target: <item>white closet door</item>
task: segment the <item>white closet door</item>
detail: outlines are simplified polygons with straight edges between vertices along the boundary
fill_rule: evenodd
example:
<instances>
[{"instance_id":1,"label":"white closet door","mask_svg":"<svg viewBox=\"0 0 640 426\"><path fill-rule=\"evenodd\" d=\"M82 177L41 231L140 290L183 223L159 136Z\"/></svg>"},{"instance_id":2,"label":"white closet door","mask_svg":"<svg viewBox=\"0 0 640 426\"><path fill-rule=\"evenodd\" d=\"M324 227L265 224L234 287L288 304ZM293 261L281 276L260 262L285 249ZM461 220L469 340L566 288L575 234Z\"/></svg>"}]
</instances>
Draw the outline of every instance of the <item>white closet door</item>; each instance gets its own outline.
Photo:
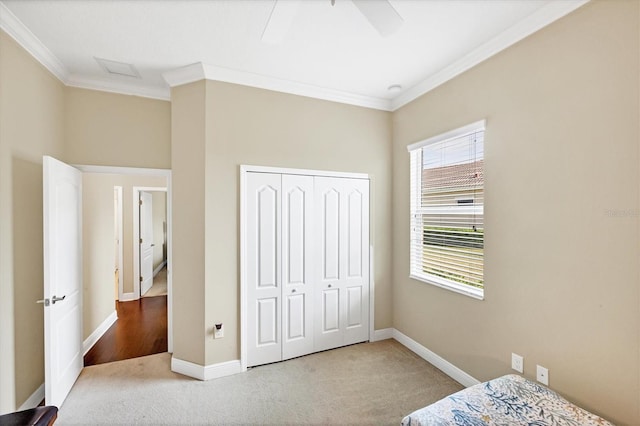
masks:
<instances>
[{"instance_id":1,"label":"white closet door","mask_svg":"<svg viewBox=\"0 0 640 426\"><path fill-rule=\"evenodd\" d=\"M313 276L312 272L314 255L312 234L313 226L313 176L282 175L282 290L283 334L282 343L283 359L288 359L313 352Z\"/></svg>"},{"instance_id":2,"label":"white closet door","mask_svg":"<svg viewBox=\"0 0 640 426\"><path fill-rule=\"evenodd\" d=\"M349 179L346 187L345 198L346 220L345 224L346 252L344 307L345 316L344 321L344 345L365 341L369 339L369 207L369 181L360 179Z\"/></svg>"},{"instance_id":3,"label":"white closet door","mask_svg":"<svg viewBox=\"0 0 640 426\"><path fill-rule=\"evenodd\" d=\"M369 180L337 178L315 177L315 223L316 232L315 243L317 248L315 273L316 277L314 334L315 341L314 350L319 351L368 340L369 305Z\"/></svg>"},{"instance_id":4,"label":"white closet door","mask_svg":"<svg viewBox=\"0 0 640 426\"><path fill-rule=\"evenodd\" d=\"M281 246L281 174L247 173L246 180L246 216L247 268L246 272L247 286L247 366L253 366L282 360L281 321L281 264L280 260Z\"/></svg>"}]
</instances>

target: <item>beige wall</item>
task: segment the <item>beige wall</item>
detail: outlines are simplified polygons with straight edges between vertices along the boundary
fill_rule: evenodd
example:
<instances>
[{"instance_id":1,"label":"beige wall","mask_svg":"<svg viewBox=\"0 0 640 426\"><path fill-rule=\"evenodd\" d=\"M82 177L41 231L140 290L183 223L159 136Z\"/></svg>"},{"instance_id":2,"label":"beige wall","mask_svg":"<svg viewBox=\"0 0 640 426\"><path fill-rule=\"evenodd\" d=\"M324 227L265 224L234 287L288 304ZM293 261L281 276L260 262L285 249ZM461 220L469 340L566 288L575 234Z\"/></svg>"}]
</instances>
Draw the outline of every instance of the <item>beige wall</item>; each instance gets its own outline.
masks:
<instances>
[{"instance_id":1,"label":"beige wall","mask_svg":"<svg viewBox=\"0 0 640 426\"><path fill-rule=\"evenodd\" d=\"M83 192L83 318L83 339L85 339L115 310L114 287L114 267L115 263L114 254L114 204L112 176L97 174L83 174L82 178ZM126 239L122 242L126 246Z\"/></svg>"},{"instance_id":2,"label":"beige wall","mask_svg":"<svg viewBox=\"0 0 640 426\"><path fill-rule=\"evenodd\" d=\"M551 387L582 406L621 424L640 424L639 402L640 354L639 215L639 116L639 2L610 1L589 4L422 97L394 113L394 170L393 179L394 251L393 326L478 379L484 380L510 372L511 351L525 357L525 376L534 378L536 363L548 367ZM485 242L485 301L479 301L408 278L409 250L409 158L406 145L486 117L487 121L485 140ZM611 210L626 212L617 217L606 213Z\"/></svg>"},{"instance_id":3,"label":"beige wall","mask_svg":"<svg viewBox=\"0 0 640 426\"><path fill-rule=\"evenodd\" d=\"M23 403L44 381L43 328L43 307L34 302L43 297L42 174L42 158L43 154L62 157L64 136L63 124L64 86L50 74L8 36L0 30L0 349L0 413L12 411Z\"/></svg>"},{"instance_id":4,"label":"beige wall","mask_svg":"<svg viewBox=\"0 0 640 426\"><path fill-rule=\"evenodd\" d=\"M68 87L66 91L65 102L65 133L66 161L75 164L86 164L112 166L142 167L167 169L171 167L170 134L171 119L170 115L171 107L170 102Z\"/></svg>"},{"instance_id":5,"label":"beige wall","mask_svg":"<svg viewBox=\"0 0 640 426\"><path fill-rule=\"evenodd\" d=\"M167 218L166 209L166 205L167 193L155 191L151 192L152 196L153 236L154 236L153 265L154 270L160 266L166 259L165 256L166 250L164 249L165 241L165 227Z\"/></svg>"},{"instance_id":6,"label":"beige wall","mask_svg":"<svg viewBox=\"0 0 640 426\"><path fill-rule=\"evenodd\" d=\"M114 186L121 186L123 190L123 237L122 241L123 261L120 272L123 276L123 288L125 293L131 293L133 289L133 246L135 237L133 233L133 186L154 187L166 187L166 178L162 177L117 174L85 173L83 177L83 304L83 339L87 338L115 309L114 288L114 200L113 194Z\"/></svg>"},{"instance_id":7,"label":"beige wall","mask_svg":"<svg viewBox=\"0 0 640 426\"><path fill-rule=\"evenodd\" d=\"M371 174L371 241L375 248L375 328L391 327L391 275L390 264L391 242L391 202L390 113L220 82L206 81L206 95L205 212L205 322L206 332L212 333L213 323L225 323L225 339L213 340L208 333L205 342L206 365L239 358L239 183L239 166L243 164L366 173ZM182 279L174 275L176 283ZM174 209L181 207L175 202Z\"/></svg>"},{"instance_id":8,"label":"beige wall","mask_svg":"<svg viewBox=\"0 0 640 426\"><path fill-rule=\"evenodd\" d=\"M205 324L204 281L205 215L204 203L205 173L205 83L201 81L172 89L171 117L172 165L172 197L170 201L172 208L172 235L173 319L174 357L204 366Z\"/></svg>"}]
</instances>

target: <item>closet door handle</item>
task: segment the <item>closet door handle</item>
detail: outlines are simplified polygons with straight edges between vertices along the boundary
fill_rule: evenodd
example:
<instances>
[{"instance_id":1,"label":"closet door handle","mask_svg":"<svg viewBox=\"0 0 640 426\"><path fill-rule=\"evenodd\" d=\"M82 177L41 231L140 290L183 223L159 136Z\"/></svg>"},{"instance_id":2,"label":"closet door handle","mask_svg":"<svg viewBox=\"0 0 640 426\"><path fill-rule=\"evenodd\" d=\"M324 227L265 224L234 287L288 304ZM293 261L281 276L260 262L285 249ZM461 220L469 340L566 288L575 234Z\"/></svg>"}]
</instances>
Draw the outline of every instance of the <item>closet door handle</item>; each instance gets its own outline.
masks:
<instances>
[{"instance_id":1,"label":"closet door handle","mask_svg":"<svg viewBox=\"0 0 640 426\"><path fill-rule=\"evenodd\" d=\"M295 293L296 291L296 289L292 289L291 293Z\"/></svg>"},{"instance_id":2,"label":"closet door handle","mask_svg":"<svg viewBox=\"0 0 640 426\"><path fill-rule=\"evenodd\" d=\"M331 288L333 286L330 284L328 284L328 288Z\"/></svg>"}]
</instances>

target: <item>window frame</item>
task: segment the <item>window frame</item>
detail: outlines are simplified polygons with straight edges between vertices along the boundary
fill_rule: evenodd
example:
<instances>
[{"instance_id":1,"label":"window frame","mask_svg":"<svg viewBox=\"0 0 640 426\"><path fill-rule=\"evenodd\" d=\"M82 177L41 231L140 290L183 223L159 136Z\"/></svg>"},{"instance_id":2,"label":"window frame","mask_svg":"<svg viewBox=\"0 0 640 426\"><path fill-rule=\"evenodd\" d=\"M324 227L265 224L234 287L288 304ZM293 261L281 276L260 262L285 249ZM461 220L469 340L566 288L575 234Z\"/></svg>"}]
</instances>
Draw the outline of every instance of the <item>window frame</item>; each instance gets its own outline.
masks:
<instances>
[{"instance_id":1,"label":"window frame","mask_svg":"<svg viewBox=\"0 0 640 426\"><path fill-rule=\"evenodd\" d=\"M414 230L412 229L413 215L421 211L435 209L439 207L417 207L422 197L421 188L416 188L416 184L421 184L422 176L422 166L413 168L413 156L416 155L415 151L420 150L426 146L436 143L467 136L481 131L486 132L486 119L475 122L406 146L410 156L410 180L409 185L410 197L409 216L410 221L409 248L409 277L416 280L480 300L484 300L484 289L461 283L434 275L420 272L415 270L414 254ZM473 204L461 204L463 209L478 210L478 206ZM484 200L482 206L482 213L484 217ZM483 181L483 193L485 188ZM450 206L444 209L452 209ZM484 278L484 266L482 273ZM484 248L483 250L483 261L484 259ZM419 159L422 161L421 154Z\"/></svg>"}]
</instances>

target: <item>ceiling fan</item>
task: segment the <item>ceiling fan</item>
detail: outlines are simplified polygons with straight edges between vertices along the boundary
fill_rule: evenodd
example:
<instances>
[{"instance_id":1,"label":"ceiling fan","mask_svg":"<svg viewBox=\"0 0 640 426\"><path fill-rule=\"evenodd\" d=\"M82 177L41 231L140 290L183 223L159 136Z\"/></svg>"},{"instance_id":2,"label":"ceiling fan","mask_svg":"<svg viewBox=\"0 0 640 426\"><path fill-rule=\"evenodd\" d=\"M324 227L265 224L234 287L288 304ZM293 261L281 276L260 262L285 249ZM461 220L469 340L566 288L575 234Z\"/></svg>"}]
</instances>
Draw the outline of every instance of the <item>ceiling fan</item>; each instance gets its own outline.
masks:
<instances>
[{"instance_id":1,"label":"ceiling fan","mask_svg":"<svg viewBox=\"0 0 640 426\"><path fill-rule=\"evenodd\" d=\"M383 37L389 36L399 29L404 21L388 0L350 0L360 12L377 31ZM273 8L264 30L261 40L266 43L275 44L281 42L292 25L295 16L303 0L275 0ZM331 2L331 6L335 5L336 0L326 0Z\"/></svg>"}]
</instances>

